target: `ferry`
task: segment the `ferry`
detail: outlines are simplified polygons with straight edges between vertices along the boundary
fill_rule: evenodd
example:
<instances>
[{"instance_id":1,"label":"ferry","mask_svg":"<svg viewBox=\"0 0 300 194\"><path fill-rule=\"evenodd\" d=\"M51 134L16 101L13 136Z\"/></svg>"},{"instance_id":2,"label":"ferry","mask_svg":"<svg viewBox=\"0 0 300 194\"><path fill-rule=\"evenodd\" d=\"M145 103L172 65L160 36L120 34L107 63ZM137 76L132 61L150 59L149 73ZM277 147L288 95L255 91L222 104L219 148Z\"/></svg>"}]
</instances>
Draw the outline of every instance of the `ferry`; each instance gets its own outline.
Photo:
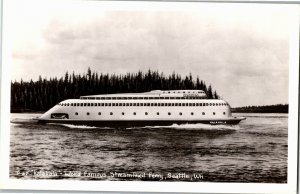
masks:
<instances>
[{"instance_id":1,"label":"ferry","mask_svg":"<svg viewBox=\"0 0 300 194\"><path fill-rule=\"evenodd\" d=\"M201 123L214 125L223 124L238 124L245 117L232 117L230 105L226 101L219 99L207 99L206 93L201 90L153 90L153 91L141 93L129 93L107 94L82 96L78 99L68 99L60 102L37 119L40 123L58 123L82 125L97 126L129 127L138 126L168 126L174 124L184 124Z\"/></svg>"}]
</instances>

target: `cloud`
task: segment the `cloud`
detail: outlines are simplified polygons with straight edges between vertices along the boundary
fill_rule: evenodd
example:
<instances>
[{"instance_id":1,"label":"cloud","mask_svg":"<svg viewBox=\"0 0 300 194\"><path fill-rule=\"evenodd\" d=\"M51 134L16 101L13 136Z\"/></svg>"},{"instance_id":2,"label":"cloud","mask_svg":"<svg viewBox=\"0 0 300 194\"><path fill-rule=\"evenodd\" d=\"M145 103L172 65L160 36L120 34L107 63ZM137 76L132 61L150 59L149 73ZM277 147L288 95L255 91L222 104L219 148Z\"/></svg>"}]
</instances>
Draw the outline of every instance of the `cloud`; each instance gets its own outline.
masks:
<instances>
[{"instance_id":1,"label":"cloud","mask_svg":"<svg viewBox=\"0 0 300 194\"><path fill-rule=\"evenodd\" d=\"M268 103L287 102L288 74L288 49L289 45L288 18L284 10L259 10L253 16L253 8L248 10L248 6L240 6L241 11L234 12L227 8L218 7L221 11L217 12L213 9L209 11L203 9L199 11L103 11L98 15L94 11L89 18L89 13L82 11L75 17L69 17L65 14L52 14L41 28L37 28L35 32L39 37L35 39L31 37L22 43L18 41L15 45L13 58L16 62L14 66L23 70L17 72L16 78L36 78L40 75L45 76L62 76L66 71L85 72L88 66L99 72L110 73L124 73L150 69L162 71L166 74L174 72L186 75L191 72L194 76L198 76L210 84L223 96L231 102L233 106L242 105L249 96L254 97L247 103L252 104L267 104L266 100L261 100L257 94L269 93L274 94ZM25 49L26 42L30 42L34 49ZM274 93L277 89L285 92L279 95ZM87 13L81 19L82 13Z\"/></svg>"}]
</instances>

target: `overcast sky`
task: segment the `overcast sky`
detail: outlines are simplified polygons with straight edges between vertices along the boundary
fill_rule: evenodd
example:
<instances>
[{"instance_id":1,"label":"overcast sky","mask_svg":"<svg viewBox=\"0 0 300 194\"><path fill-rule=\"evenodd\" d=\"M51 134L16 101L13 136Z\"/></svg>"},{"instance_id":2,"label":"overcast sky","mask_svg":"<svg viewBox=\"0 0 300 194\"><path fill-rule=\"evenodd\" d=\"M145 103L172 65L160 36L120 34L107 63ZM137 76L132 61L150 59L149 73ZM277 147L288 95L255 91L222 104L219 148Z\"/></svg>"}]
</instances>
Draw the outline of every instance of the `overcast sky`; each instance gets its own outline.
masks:
<instances>
[{"instance_id":1,"label":"overcast sky","mask_svg":"<svg viewBox=\"0 0 300 194\"><path fill-rule=\"evenodd\" d=\"M288 103L289 23L289 8L283 5L243 4L170 3L154 2L129 4L125 2L119 2L111 3L95 1L18 1L17 6L13 6L10 21L13 41L12 50L12 80L37 80L39 75L43 77L61 77L66 72L85 73L88 67L98 72L123 74L129 72L145 71L149 69L157 70L169 74L175 71L183 76L191 73L194 77L198 76L217 91L232 107L250 105L259 105L283 103Z\"/></svg>"}]
</instances>

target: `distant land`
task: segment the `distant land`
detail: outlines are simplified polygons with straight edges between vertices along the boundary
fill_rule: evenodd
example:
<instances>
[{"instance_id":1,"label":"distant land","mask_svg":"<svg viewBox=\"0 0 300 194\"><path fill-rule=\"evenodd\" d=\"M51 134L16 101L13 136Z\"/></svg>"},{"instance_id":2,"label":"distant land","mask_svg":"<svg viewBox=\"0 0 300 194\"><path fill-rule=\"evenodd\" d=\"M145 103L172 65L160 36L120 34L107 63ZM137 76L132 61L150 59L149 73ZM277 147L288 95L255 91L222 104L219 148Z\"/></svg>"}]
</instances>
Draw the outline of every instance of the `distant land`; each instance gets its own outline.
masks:
<instances>
[{"instance_id":1,"label":"distant land","mask_svg":"<svg viewBox=\"0 0 300 194\"><path fill-rule=\"evenodd\" d=\"M288 104L277 104L275 105L256 106L249 106L241 107L231 108L232 112L235 113L288 113Z\"/></svg>"}]
</instances>

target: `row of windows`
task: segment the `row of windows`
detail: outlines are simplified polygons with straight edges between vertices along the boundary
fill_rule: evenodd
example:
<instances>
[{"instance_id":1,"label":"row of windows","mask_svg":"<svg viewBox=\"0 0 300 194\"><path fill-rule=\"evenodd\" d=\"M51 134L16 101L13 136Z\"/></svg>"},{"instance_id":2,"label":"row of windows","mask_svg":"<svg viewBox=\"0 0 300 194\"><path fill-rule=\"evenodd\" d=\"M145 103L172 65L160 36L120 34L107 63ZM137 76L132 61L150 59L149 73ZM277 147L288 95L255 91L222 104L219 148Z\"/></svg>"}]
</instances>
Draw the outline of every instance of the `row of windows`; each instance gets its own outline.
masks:
<instances>
[{"instance_id":1,"label":"row of windows","mask_svg":"<svg viewBox=\"0 0 300 194\"><path fill-rule=\"evenodd\" d=\"M183 115L182 112L179 112L179 115L182 116ZM100 112L98 112L98 115L102 115L102 113ZM156 115L160 115L160 113L158 112L156 112ZM79 115L77 111L75 114L75 115ZM113 112L110 112L110 115L113 115ZM133 112L133 115L136 115L136 112ZM145 115L148 115L148 112L145 112ZM171 115L171 112L168 112L168 115ZM202 115L205 115L205 112L202 112ZM88 112L85 114L90 115L90 113ZM123 112L120 114L125 115L125 113ZM194 115L194 113L192 112L189 114ZM216 115L215 111L214 113L213 111L213 115ZM223 112L223 116L224 115L227 113Z\"/></svg>"},{"instance_id":2,"label":"row of windows","mask_svg":"<svg viewBox=\"0 0 300 194\"><path fill-rule=\"evenodd\" d=\"M185 97L80 97L80 99L84 99L99 100L134 100L141 99L145 100L158 99L206 99L206 97L192 96L189 96Z\"/></svg>"},{"instance_id":3,"label":"row of windows","mask_svg":"<svg viewBox=\"0 0 300 194\"><path fill-rule=\"evenodd\" d=\"M192 94L197 93L205 93L202 91L196 91L198 92L194 91L176 91L178 92L174 91L163 91L163 93L170 93L168 94L173 93L194 93Z\"/></svg>"},{"instance_id":4,"label":"row of windows","mask_svg":"<svg viewBox=\"0 0 300 194\"><path fill-rule=\"evenodd\" d=\"M64 106L226 106L229 104L225 103L60 103L57 105Z\"/></svg>"}]
</instances>

